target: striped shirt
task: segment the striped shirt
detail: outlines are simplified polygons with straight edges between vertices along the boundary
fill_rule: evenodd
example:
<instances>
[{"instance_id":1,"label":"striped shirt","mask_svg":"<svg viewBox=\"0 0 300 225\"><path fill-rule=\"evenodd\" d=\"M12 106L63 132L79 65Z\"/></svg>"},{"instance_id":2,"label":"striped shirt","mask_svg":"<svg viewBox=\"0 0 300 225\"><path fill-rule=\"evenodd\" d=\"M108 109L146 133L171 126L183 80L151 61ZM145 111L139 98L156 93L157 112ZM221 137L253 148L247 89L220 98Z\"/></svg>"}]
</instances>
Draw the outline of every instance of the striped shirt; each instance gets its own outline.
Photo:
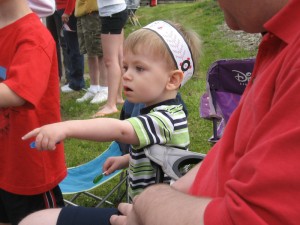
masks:
<instances>
[{"instance_id":1,"label":"striped shirt","mask_svg":"<svg viewBox=\"0 0 300 225\"><path fill-rule=\"evenodd\" d=\"M146 156L144 152L145 147L155 144L165 145L182 149L187 151L189 143L190 143L186 115L183 110L183 106L175 99L171 99L152 106L148 107L141 110L141 115L127 119L132 125L139 139L140 144L136 146L131 146L130 151L129 176L129 196L132 198L143 191L148 186L155 183L155 171L151 164L150 160Z\"/></svg>"}]
</instances>

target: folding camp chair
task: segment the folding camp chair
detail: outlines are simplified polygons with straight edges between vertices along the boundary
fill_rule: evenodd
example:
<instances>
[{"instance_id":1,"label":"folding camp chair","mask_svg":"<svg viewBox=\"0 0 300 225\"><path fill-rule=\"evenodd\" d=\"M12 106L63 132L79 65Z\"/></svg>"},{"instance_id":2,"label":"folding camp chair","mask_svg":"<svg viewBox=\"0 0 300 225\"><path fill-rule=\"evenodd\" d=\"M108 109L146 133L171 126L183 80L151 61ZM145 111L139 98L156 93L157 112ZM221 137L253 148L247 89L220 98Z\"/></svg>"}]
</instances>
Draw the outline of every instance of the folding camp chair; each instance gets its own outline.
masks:
<instances>
[{"instance_id":1,"label":"folding camp chair","mask_svg":"<svg viewBox=\"0 0 300 225\"><path fill-rule=\"evenodd\" d=\"M127 177L125 171L118 170L111 174L106 176L106 175L101 178L99 182L95 183L93 181L98 175L103 173L102 166L108 157L123 155L117 142L112 142L108 149L100 155L94 159L84 164L74 167L68 168L68 175L59 185L64 195L72 195L71 199L69 200L64 199L66 205L70 205L77 206L76 200L79 196L84 195L90 197L99 203L94 207L101 207L105 203L110 205L114 205L122 200L124 196L127 191L127 183L125 193L121 194L120 189L121 185L126 182ZM106 196L102 197L97 196L90 191L102 185L120 174L120 181ZM118 190L118 195L116 199L112 202L107 200L109 197Z\"/></svg>"},{"instance_id":2,"label":"folding camp chair","mask_svg":"<svg viewBox=\"0 0 300 225\"><path fill-rule=\"evenodd\" d=\"M141 26L141 25L136 14L135 14L140 5L140 0L126 0L126 3L128 12L128 16L129 20L133 26Z\"/></svg>"},{"instance_id":3,"label":"folding camp chair","mask_svg":"<svg viewBox=\"0 0 300 225\"><path fill-rule=\"evenodd\" d=\"M252 73L255 61L254 57L249 59L225 59L219 60L213 63L209 69L207 73L207 86L206 91L200 100L200 117L213 121L213 134L209 141L213 143L217 142L221 138L224 129L231 114L237 106L240 100L242 94L249 80Z\"/></svg>"},{"instance_id":4,"label":"folding camp chair","mask_svg":"<svg viewBox=\"0 0 300 225\"><path fill-rule=\"evenodd\" d=\"M156 178L155 183L163 183L164 173L172 179L172 180L176 180L185 174L192 167L200 162L205 158L205 154L198 153L189 151L184 151L180 149L168 146L157 145L153 145L145 149L145 154L151 161L156 170Z\"/></svg>"}]
</instances>

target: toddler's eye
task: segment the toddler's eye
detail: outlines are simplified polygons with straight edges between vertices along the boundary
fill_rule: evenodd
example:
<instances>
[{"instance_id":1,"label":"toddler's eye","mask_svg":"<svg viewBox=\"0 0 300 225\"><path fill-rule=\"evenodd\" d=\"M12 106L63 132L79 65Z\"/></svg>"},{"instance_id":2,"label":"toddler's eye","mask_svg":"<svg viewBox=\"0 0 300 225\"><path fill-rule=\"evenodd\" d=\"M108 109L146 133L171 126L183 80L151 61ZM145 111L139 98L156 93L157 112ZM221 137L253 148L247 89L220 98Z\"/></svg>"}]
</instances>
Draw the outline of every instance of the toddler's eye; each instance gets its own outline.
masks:
<instances>
[{"instance_id":1,"label":"toddler's eye","mask_svg":"<svg viewBox=\"0 0 300 225\"><path fill-rule=\"evenodd\" d=\"M136 67L136 70L139 72L143 72L145 70L141 67Z\"/></svg>"},{"instance_id":2,"label":"toddler's eye","mask_svg":"<svg viewBox=\"0 0 300 225\"><path fill-rule=\"evenodd\" d=\"M128 69L128 67L123 65L123 72L126 72Z\"/></svg>"}]
</instances>

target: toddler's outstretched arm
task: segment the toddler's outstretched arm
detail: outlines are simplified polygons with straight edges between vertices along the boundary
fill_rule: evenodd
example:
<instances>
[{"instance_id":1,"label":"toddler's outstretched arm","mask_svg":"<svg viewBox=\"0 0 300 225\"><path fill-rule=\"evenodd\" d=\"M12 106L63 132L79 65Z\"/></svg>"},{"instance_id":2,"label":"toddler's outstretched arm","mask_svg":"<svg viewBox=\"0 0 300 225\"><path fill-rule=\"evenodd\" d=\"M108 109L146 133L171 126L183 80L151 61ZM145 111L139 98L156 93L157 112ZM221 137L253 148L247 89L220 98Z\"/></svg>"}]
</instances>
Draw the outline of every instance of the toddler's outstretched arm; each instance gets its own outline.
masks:
<instances>
[{"instance_id":1,"label":"toddler's outstretched arm","mask_svg":"<svg viewBox=\"0 0 300 225\"><path fill-rule=\"evenodd\" d=\"M22 140L26 140L30 138L36 137L36 148L40 150L54 150L58 142L62 141L67 138L73 138L89 140L106 142L107 141L119 141L123 143L132 144L136 145L140 143L139 142L138 138L132 126L129 122L125 120L121 120L110 118L96 118L98 119L82 120L76 120L68 121L46 125L39 128L35 129L23 136Z\"/></svg>"}]
</instances>

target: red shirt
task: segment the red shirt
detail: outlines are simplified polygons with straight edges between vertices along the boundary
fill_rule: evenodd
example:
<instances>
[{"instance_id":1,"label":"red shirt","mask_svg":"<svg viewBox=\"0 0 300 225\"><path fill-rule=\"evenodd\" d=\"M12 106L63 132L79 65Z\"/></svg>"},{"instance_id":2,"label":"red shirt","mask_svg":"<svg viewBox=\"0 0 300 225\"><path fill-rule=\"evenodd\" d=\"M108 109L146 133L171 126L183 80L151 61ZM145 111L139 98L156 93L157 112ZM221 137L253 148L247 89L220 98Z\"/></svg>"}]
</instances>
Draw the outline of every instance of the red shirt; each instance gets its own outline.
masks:
<instances>
[{"instance_id":1,"label":"red shirt","mask_svg":"<svg viewBox=\"0 0 300 225\"><path fill-rule=\"evenodd\" d=\"M39 151L35 149L31 149L29 145L32 140L26 141L21 140L22 136L33 129L41 126L47 124L60 121L59 79L55 45L55 43L50 33L35 14L32 13L1 29L0 30L0 44L1 48L0 61L0 76L2 81L19 96L27 101L23 106L0 109L0 188L13 193L25 195L31 195L41 193L51 189L57 185L66 175L66 167L64 158L63 145L58 143L56 151Z\"/></svg>"},{"instance_id":2,"label":"red shirt","mask_svg":"<svg viewBox=\"0 0 300 225\"><path fill-rule=\"evenodd\" d=\"M68 15L71 15L73 12L75 8L75 1L77 0L55 0L56 4L56 8L59 9L57 10L64 9L64 13Z\"/></svg>"},{"instance_id":3,"label":"red shirt","mask_svg":"<svg viewBox=\"0 0 300 225\"><path fill-rule=\"evenodd\" d=\"M214 199L206 208L204 218L205 225L213 225L218 224L229 225L233 224L252 225L270 224L274 225L299 224L300 220L300 112L300 12L300 0L290 0L287 6L265 24L265 28L269 31L264 37L260 46L252 79L248 85L238 107L232 115L227 126L223 137L211 150L204 161L190 190L191 195L202 196L208 196Z\"/></svg>"}]
</instances>

